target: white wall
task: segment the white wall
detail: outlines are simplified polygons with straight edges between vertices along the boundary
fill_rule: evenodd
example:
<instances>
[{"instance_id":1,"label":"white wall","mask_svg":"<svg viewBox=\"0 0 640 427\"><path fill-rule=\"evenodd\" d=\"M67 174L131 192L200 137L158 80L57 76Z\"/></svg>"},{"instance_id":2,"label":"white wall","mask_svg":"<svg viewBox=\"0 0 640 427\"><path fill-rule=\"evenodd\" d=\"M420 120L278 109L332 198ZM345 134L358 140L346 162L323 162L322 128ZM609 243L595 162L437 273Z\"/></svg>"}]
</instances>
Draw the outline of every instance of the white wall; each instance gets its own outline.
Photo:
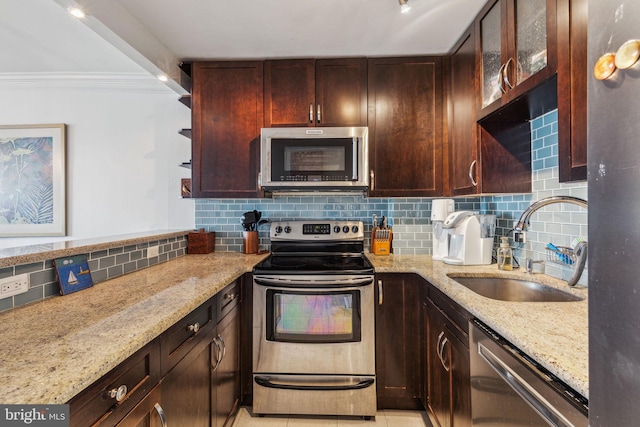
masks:
<instances>
[{"instance_id":1,"label":"white wall","mask_svg":"<svg viewBox=\"0 0 640 427\"><path fill-rule=\"evenodd\" d=\"M189 170L177 166L182 162L189 160L191 151L190 141L176 132L182 128L190 128L190 110L178 101L178 96L151 77L133 75L91 76L74 77L66 75L55 78L0 79L0 124L38 124L67 123L66 153L67 185L67 236L63 238L0 238L0 248L4 248L64 240L114 235L161 229L194 229L194 201L180 198L180 178L190 176Z\"/></svg>"}]
</instances>

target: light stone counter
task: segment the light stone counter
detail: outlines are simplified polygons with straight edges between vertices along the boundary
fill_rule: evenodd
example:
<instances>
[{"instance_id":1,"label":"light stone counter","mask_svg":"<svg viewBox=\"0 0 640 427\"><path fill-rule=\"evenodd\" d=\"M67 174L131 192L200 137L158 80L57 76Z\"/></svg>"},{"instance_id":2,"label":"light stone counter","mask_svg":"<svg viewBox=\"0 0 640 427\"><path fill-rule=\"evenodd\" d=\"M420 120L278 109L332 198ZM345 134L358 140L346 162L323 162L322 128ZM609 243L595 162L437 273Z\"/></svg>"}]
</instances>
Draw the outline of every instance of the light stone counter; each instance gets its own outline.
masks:
<instances>
[{"instance_id":1,"label":"light stone counter","mask_svg":"<svg viewBox=\"0 0 640 427\"><path fill-rule=\"evenodd\" d=\"M56 297L8 311L0 314L0 396L3 404L35 404L64 403L124 360L244 273L251 271L252 267L267 255L247 255L235 253L212 253L205 255L189 255L97 284L91 288L61 297Z\"/></svg>"},{"instance_id":2,"label":"light stone counter","mask_svg":"<svg viewBox=\"0 0 640 427\"><path fill-rule=\"evenodd\" d=\"M508 272L498 270L495 264L490 266L451 266L439 261L432 261L430 256L393 255L385 256L378 256L367 254L374 266L377 273L394 272L414 272L430 282L473 315L493 329L585 397L588 398L588 317L587 288L570 288L565 282L546 275L537 274L533 275L516 270ZM449 273L473 276L497 276L519 278L545 284L584 297L583 301L550 303L532 302L509 302L490 299L479 295L448 277Z\"/></svg>"},{"instance_id":3,"label":"light stone counter","mask_svg":"<svg viewBox=\"0 0 640 427\"><path fill-rule=\"evenodd\" d=\"M206 255L189 255L97 284L93 287L67 296L51 298L0 314L0 393L4 404L64 403L95 381L241 275L249 270L267 255L246 255L235 253L213 253ZM586 297L586 289L569 290L565 282L546 276L499 272L495 266L455 267L432 261L430 256L376 256L367 254L378 272L415 272L427 280L580 393L588 398L587 339L587 302L555 303L520 303L491 300L478 295L447 277L447 273L467 274L472 276L495 275L532 279Z\"/></svg>"}]
</instances>

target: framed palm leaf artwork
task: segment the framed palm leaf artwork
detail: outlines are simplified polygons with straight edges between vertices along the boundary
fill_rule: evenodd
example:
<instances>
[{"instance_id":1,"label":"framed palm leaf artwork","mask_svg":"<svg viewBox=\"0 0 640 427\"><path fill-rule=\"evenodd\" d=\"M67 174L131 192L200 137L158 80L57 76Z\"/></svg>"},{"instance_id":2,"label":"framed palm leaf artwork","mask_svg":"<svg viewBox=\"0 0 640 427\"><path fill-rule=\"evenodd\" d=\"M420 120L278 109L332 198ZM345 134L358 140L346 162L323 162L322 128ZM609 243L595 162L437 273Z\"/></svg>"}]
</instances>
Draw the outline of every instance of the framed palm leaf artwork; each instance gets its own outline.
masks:
<instances>
[{"instance_id":1,"label":"framed palm leaf artwork","mask_svg":"<svg viewBox=\"0 0 640 427\"><path fill-rule=\"evenodd\" d=\"M39 236L66 236L65 193L66 189L65 152L65 134L66 128L64 124L51 124L47 125L0 125L0 237Z\"/></svg>"}]
</instances>

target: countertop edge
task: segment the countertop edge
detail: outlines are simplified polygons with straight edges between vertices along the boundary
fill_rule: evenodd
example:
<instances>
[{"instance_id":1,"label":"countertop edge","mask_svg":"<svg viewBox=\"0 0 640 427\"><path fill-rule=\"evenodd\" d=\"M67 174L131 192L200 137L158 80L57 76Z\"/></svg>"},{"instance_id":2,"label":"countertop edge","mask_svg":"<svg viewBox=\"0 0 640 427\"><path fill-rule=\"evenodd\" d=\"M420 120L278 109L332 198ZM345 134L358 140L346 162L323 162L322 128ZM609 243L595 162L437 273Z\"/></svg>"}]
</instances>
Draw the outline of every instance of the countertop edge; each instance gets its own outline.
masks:
<instances>
[{"instance_id":1,"label":"countertop edge","mask_svg":"<svg viewBox=\"0 0 640 427\"><path fill-rule=\"evenodd\" d=\"M37 262L68 256L83 254L108 249L119 246L125 246L144 243L159 240L188 235L188 233L195 230L157 230L152 231L119 235L63 241L57 242L0 249L0 268Z\"/></svg>"}]
</instances>

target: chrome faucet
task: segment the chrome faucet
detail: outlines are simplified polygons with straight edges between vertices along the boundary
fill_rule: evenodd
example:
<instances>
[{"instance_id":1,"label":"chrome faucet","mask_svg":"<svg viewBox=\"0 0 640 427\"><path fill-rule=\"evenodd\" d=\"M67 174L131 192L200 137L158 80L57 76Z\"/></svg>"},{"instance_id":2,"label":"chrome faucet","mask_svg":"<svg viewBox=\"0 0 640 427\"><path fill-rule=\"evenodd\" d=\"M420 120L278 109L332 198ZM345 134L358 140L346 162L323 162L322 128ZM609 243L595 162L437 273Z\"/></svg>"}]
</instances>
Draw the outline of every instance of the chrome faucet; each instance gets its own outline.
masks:
<instances>
[{"instance_id":1,"label":"chrome faucet","mask_svg":"<svg viewBox=\"0 0 640 427\"><path fill-rule=\"evenodd\" d=\"M587 201L579 198L568 196L554 196L542 199L531 204L522 214L514 228L514 242L525 243L525 234L526 230L529 225L529 221L532 214L541 208L552 204L561 203L567 203L576 205L585 208L589 207Z\"/></svg>"},{"instance_id":2,"label":"chrome faucet","mask_svg":"<svg viewBox=\"0 0 640 427\"><path fill-rule=\"evenodd\" d=\"M551 204L562 203L566 203L576 205L584 208L588 208L588 201L579 198L568 196L554 196L542 199L531 204L522 214L520 218L514 227L514 242L523 243L526 241L526 231L529 225L530 218L532 214L541 208ZM587 242L583 241L577 244L575 248L573 248L576 259L576 264L574 273L568 281L569 286L574 286L579 280L583 272L587 257Z\"/></svg>"}]
</instances>

